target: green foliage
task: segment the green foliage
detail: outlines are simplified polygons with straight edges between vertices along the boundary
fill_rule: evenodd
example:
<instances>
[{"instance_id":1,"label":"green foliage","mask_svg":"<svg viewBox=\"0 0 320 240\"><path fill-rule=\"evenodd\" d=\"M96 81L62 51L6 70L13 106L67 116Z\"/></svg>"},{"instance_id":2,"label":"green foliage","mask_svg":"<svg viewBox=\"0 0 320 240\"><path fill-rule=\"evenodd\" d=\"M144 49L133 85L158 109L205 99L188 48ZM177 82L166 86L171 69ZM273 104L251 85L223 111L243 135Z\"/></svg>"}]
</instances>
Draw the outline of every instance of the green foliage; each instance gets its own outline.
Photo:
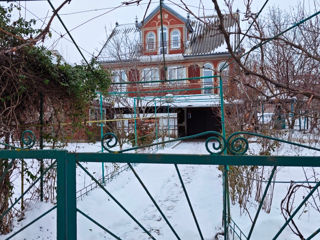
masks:
<instances>
[{"instance_id":1,"label":"green foliage","mask_svg":"<svg viewBox=\"0 0 320 240\"><path fill-rule=\"evenodd\" d=\"M73 66L66 63L61 64L61 62L54 63L54 57L51 52L42 47L29 47L25 48L26 54L25 53L26 67L29 69L33 69L33 71L38 73L38 76L41 76L41 81L38 83L45 88L54 84L59 90L64 92L65 96L71 96L79 105L84 106L89 103L95 98L97 90L106 95L110 84L110 76L97 64L93 61L88 65L77 65Z\"/></svg>"},{"instance_id":2,"label":"green foliage","mask_svg":"<svg viewBox=\"0 0 320 240\"><path fill-rule=\"evenodd\" d=\"M13 124L11 118L20 121L12 125L17 125L24 124L27 116L30 122L30 116L26 115L38 109L39 103L39 95L45 96L45 102L50 102L57 113L57 118L59 113L64 112L64 119L81 121L86 114L87 107L96 96L97 91L101 92L106 96L110 83L110 75L94 61L91 61L89 65L71 65L62 61L61 57L53 55L52 53L43 47L25 44L26 40L32 39L32 36L42 32L38 29L33 29L36 23L35 20L27 21L20 17L17 19L13 20L13 11L19 8L12 4L7 8L0 7L0 72L2 72L0 79L0 88L4 90L0 95L0 112L6 113L6 109L12 105L16 109L12 109L5 114L0 117L0 122ZM56 123L61 123L61 119L53 119L52 121ZM60 106L60 110L56 109Z\"/></svg>"},{"instance_id":3,"label":"green foliage","mask_svg":"<svg viewBox=\"0 0 320 240\"><path fill-rule=\"evenodd\" d=\"M44 135L46 142L52 142L54 148L56 141L67 140L66 129L62 123L72 121L71 128L80 128L89 106L96 96L96 92L99 91L106 95L110 84L110 76L94 60L88 65L71 65L63 62L61 58L55 56L45 48L36 45L34 40L42 31L35 28L36 20L27 21L20 17L13 19L17 15L13 10L19 10L17 6L12 4L6 8L0 6L0 108L0 128L4 131L0 131L0 138L4 136L8 139L18 137L22 128L32 126L38 127L39 121L39 111L40 102L43 102L45 115L49 116L45 121ZM9 177L17 166L15 164L0 185L0 214L7 210L12 196L12 184ZM13 214L10 212L0 225L0 234L10 233ZM33 182L38 175L32 172L26 167L21 173L25 173L26 181ZM0 165L0 176L5 170L7 165ZM45 176L49 178L49 173ZM54 188L54 183L50 189Z\"/></svg>"},{"instance_id":4,"label":"green foliage","mask_svg":"<svg viewBox=\"0 0 320 240\"><path fill-rule=\"evenodd\" d=\"M23 41L24 38L30 38L40 32L40 29L35 29L34 27L37 22L33 19L27 21L21 17L15 20L12 19L13 11L16 10L20 10L19 7L11 3L7 8L0 6L0 28L7 32L11 33L10 34L0 31L0 49L6 47L12 47L20 45Z\"/></svg>"}]
</instances>

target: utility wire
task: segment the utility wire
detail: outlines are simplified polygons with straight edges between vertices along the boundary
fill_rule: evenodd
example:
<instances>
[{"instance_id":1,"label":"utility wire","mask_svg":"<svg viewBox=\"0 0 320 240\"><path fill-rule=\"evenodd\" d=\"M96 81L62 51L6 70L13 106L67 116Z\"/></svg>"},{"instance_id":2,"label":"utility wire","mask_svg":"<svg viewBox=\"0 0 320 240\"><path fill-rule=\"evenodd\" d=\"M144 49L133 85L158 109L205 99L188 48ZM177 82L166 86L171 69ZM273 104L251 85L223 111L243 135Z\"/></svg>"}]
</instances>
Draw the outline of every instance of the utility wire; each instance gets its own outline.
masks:
<instances>
[{"instance_id":1,"label":"utility wire","mask_svg":"<svg viewBox=\"0 0 320 240\"><path fill-rule=\"evenodd\" d=\"M116 7L106 7L104 8L100 8L85 10L70 12L64 13L60 13L60 16L74 15L77 14L93 12L106 10L110 10ZM124 5L122 4L120 8L131 7L136 7L133 5ZM142 5L146 5L149 3L140 3L139 5L141 6Z\"/></svg>"},{"instance_id":2,"label":"utility wire","mask_svg":"<svg viewBox=\"0 0 320 240\"><path fill-rule=\"evenodd\" d=\"M260 9L255 18L252 22L249 27L246 31L237 45L235 49L238 49L240 46L245 37L253 25L255 21L256 21L263 10L269 1L270 0L266 0L262 7ZM219 70L221 72L230 65L230 63L226 63L230 60L231 56L230 56L228 60L225 63Z\"/></svg>"},{"instance_id":3,"label":"utility wire","mask_svg":"<svg viewBox=\"0 0 320 240\"><path fill-rule=\"evenodd\" d=\"M68 34L73 43L76 47L82 57L88 66L90 66L86 58L85 57L77 44L71 34L68 30L58 13L57 12L57 16L59 20ZM50 0L47 0L47 1L51 7L54 12L56 11L56 10L52 4Z\"/></svg>"},{"instance_id":4,"label":"utility wire","mask_svg":"<svg viewBox=\"0 0 320 240\"><path fill-rule=\"evenodd\" d=\"M72 41L75 45L83 58L88 65L89 65L87 61L83 55L77 44L75 42L70 33L72 31L84 25L93 20L98 18L115 10L123 6L124 3L121 4L117 6L112 8L106 12L103 13L91 18L80 24L70 30L68 30L65 26L63 22L58 14L57 15L60 21L64 27L66 31L66 33L62 34L60 34L61 38L65 36L65 34L68 34ZM94 55L90 53L91 56L94 57ZM101 51L100 51L98 55L102 54L101 53ZM51 2L49 0L47 1ZM54 42L53 44L55 44Z\"/></svg>"},{"instance_id":5,"label":"utility wire","mask_svg":"<svg viewBox=\"0 0 320 240\"><path fill-rule=\"evenodd\" d=\"M119 8L123 5L123 3L113 8L108 11L98 15L87 20L71 29L70 28L70 32L82 26L91 21L100 17L113 11Z\"/></svg>"},{"instance_id":6,"label":"utility wire","mask_svg":"<svg viewBox=\"0 0 320 240\"><path fill-rule=\"evenodd\" d=\"M63 39L69 41L67 42L73 43L73 42L64 36L56 30L54 28L50 27L51 30L56 33L59 37L59 38L54 41L49 48L55 44L56 44L56 42L63 38ZM23 8L32 15L42 22L45 23L45 21L41 18L35 14L25 7L21 5L22 9ZM93 56L93 54L87 50L82 47L79 46L80 50L81 49L90 55Z\"/></svg>"}]
</instances>

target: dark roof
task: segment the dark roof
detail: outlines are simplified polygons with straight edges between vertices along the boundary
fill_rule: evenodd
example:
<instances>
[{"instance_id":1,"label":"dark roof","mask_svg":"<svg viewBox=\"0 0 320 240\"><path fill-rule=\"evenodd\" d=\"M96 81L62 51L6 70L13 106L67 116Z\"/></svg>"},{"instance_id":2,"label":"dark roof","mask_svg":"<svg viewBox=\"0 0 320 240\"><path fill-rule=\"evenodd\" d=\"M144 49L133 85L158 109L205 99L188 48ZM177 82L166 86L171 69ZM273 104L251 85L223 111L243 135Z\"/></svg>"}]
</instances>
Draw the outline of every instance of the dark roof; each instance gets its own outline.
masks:
<instances>
[{"instance_id":1,"label":"dark roof","mask_svg":"<svg viewBox=\"0 0 320 240\"><path fill-rule=\"evenodd\" d=\"M223 35L218 28L218 17L212 17L212 19L206 20L206 24L197 20L191 23L193 27L194 31L193 31L190 39L190 43L189 47L184 55L203 55L215 53L220 52L226 52L227 50L223 50L217 51L219 47L222 47L225 42ZM232 28L236 29L237 25L236 26L236 21L238 17L238 14L228 14L224 16L224 25L227 30L232 30Z\"/></svg>"},{"instance_id":2,"label":"dark roof","mask_svg":"<svg viewBox=\"0 0 320 240\"><path fill-rule=\"evenodd\" d=\"M187 24L187 19L168 6L166 4L162 3L162 8L165 9L170 12L175 16L185 23ZM142 26L146 23L153 17L155 16L158 11L160 11L160 5L159 5L143 20L145 21L141 23L142 25Z\"/></svg>"}]
</instances>

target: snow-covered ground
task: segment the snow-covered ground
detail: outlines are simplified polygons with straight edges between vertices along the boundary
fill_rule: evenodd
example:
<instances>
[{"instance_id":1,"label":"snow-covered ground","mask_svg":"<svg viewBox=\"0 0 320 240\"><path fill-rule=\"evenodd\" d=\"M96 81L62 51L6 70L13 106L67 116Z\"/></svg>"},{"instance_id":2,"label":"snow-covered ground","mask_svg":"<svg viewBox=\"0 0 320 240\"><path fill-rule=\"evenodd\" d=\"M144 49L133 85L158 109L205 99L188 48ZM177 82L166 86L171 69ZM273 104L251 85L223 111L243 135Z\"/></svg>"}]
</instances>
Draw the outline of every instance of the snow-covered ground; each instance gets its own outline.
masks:
<instances>
[{"instance_id":1,"label":"snow-covered ground","mask_svg":"<svg viewBox=\"0 0 320 240\"><path fill-rule=\"evenodd\" d=\"M175 169L173 165L137 164L135 169L182 240L200 239L198 232L190 211ZM205 239L212 240L217 232L222 232L222 184L221 171L215 166L184 165L179 167ZM127 210L157 239L170 240L176 238L131 171L125 171L112 181L106 185L107 190L112 193ZM98 188L77 202L77 208L90 216L122 239L150 239L143 231L102 189ZM279 184L275 185L271 212L268 214L262 211L259 217L251 239L271 239L285 222L280 210L281 200L285 197L289 184ZM56 239L56 209L48 215L17 235L12 239ZM305 237L307 237L320 227L320 214L310 206L302 209L295 218L298 225ZM115 239L78 213L78 239ZM158 149L157 153L207 154L204 142L193 141L171 145L163 149ZM44 203L37 203L30 206L23 221L15 222L14 232L26 225L36 217L54 205ZM302 168L279 167L276 174L276 181L305 180ZM245 233L249 233L251 222L248 213L239 210L239 204L231 205L231 213L232 217ZM282 144L271 154L282 155L299 155L320 156L320 152L308 150ZM101 148L100 143L92 144L69 144L68 149L72 151L83 152L98 152ZM77 169L77 189L81 188L91 182L90 178L81 169ZM84 166L97 178L101 178L101 163L88 163ZM278 239L299 239L287 227ZM258 203L251 199L247 205L252 219L254 216ZM297 206L309 191L303 190L296 195L294 206ZM251 143L249 153L258 154L261 150L260 143ZM308 137L292 136L303 140L307 145ZM106 172L112 170L113 166L107 165ZM313 140L313 145L320 148L320 144ZM308 173L311 168L304 168ZM4 239L9 236L2 236L0 239ZM145 151L155 152L155 149ZM268 167L269 173L272 169ZM318 235L315 239L319 239Z\"/></svg>"}]
</instances>

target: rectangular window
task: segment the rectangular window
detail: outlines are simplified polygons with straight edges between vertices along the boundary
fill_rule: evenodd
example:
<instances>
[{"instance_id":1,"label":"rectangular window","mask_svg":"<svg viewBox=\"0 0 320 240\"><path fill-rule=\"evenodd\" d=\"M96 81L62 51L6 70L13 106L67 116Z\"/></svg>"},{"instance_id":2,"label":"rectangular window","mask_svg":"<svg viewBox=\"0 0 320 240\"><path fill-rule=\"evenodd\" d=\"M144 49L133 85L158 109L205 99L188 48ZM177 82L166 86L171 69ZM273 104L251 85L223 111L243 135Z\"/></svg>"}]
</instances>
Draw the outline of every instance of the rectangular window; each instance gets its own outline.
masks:
<instances>
[{"instance_id":1,"label":"rectangular window","mask_svg":"<svg viewBox=\"0 0 320 240\"><path fill-rule=\"evenodd\" d=\"M122 83L127 82L127 75L125 70L117 70L112 72L112 82L115 83ZM126 84L114 84L113 87L114 91L121 92L125 92L126 90Z\"/></svg>"},{"instance_id":2,"label":"rectangular window","mask_svg":"<svg viewBox=\"0 0 320 240\"><path fill-rule=\"evenodd\" d=\"M186 78L186 68L182 66L173 66L168 68L168 78L169 80L182 79ZM179 81L173 82L174 85L174 83L178 84L180 83L184 83L187 81L183 80L185 81Z\"/></svg>"},{"instance_id":3,"label":"rectangular window","mask_svg":"<svg viewBox=\"0 0 320 240\"><path fill-rule=\"evenodd\" d=\"M171 48L176 49L180 48L180 31L176 29L172 31L171 36Z\"/></svg>"},{"instance_id":4,"label":"rectangular window","mask_svg":"<svg viewBox=\"0 0 320 240\"><path fill-rule=\"evenodd\" d=\"M159 54L163 54L163 53L167 54L167 47L168 39L168 35L167 31L168 31L167 27L163 27L163 31L162 32L160 27L158 31L159 41L158 40L159 44Z\"/></svg>"},{"instance_id":5,"label":"rectangular window","mask_svg":"<svg viewBox=\"0 0 320 240\"><path fill-rule=\"evenodd\" d=\"M213 82L212 78L206 78L205 80L204 78L203 85L203 94L212 94L213 90L212 88L213 86Z\"/></svg>"},{"instance_id":6,"label":"rectangular window","mask_svg":"<svg viewBox=\"0 0 320 240\"><path fill-rule=\"evenodd\" d=\"M142 81L146 83L144 85L148 86L152 85L156 85L160 83L158 82L151 83L154 81L159 81L159 70L156 68L144 68L142 72Z\"/></svg>"},{"instance_id":7,"label":"rectangular window","mask_svg":"<svg viewBox=\"0 0 320 240\"><path fill-rule=\"evenodd\" d=\"M147 49L148 51L152 51L155 50L155 36L154 32L149 32L146 37L146 43Z\"/></svg>"},{"instance_id":8,"label":"rectangular window","mask_svg":"<svg viewBox=\"0 0 320 240\"><path fill-rule=\"evenodd\" d=\"M173 38L172 36L172 48L180 48L180 39L178 37L174 36Z\"/></svg>"},{"instance_id":9,"label":"rectangular window","mask_svg":"<svg viewBox=\"0 0 320 240\"><path fill-rule=\"evenodd\" d=\"M89 126L95 125L100 126L101 122L105 125L105 122L103 121L101 121L101 109L98 107L91 107L89 110ZM106 109L104 108L102 108L102 120L106 120Z\"/></svg>"}]
</instances>

